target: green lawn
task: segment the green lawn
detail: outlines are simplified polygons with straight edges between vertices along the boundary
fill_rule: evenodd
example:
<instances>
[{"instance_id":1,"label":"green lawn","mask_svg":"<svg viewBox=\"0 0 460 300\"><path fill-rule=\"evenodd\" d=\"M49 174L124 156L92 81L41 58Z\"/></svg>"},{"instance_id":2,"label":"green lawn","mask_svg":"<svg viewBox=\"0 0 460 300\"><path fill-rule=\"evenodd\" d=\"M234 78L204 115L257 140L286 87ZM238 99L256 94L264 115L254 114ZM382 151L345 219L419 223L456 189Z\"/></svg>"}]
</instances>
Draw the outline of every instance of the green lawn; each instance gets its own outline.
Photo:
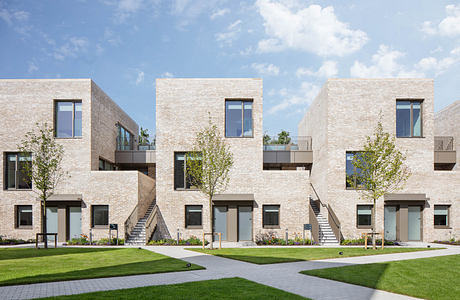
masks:
<instances>
[{"instance_id":1,"label":"green lawn","mask_svg":"<svg viewBox=\"0 0 460 300\"><path fill-rule=\"evenodd\" d=\"M370 249L366 250L363 248L314 248L310 247L308 248L233 248L217 249L215 250L190 248L190 250L243 261L258 264L266 264L292 262L306 260L315 260L333 258L371 255L395 253L430 250L434 248L389 248L374 250ZM339 251L344 254L340 256Z\"/></svg>"},{"instance_id":2,"label":"green lawn","mask_svg":"<svg viewBox=\"0 0 460 300\"><path fill-rule=\"evenodd\" d=\"M52 249L8 248L0 250L0 286L7 285L68 280L105 277L180 271L184 271L192 269L204 269L200 266L193 265L189 268L186 267L186 262L142 249L130 248L62 248Z\"/></svg>"},{"instance_id":3,"label":"green lawn","mask_svg":"<svg viewBox=\"0 0 460 300\"><path fill-rule=\"evenodd\" d=\"M302 273L364 286L425 299L459 299L460 295L460 255L447 256L381 263L359 265L304 271Z\"/></svg>"},{"instance_id":4,"label":"green lawn","mask_svg":"<svg viewBox=\"0 0 460 300\"><path fill-rule=\"evenodd\" d=\"M144 299L208 299L212 300L217 299L306 299L306 298L274 288L256 283L242 278L229 278L225 279L202 281L170 285L155 286L100 292L50 298L53 299Z\"/></svg>"}]
</instances>

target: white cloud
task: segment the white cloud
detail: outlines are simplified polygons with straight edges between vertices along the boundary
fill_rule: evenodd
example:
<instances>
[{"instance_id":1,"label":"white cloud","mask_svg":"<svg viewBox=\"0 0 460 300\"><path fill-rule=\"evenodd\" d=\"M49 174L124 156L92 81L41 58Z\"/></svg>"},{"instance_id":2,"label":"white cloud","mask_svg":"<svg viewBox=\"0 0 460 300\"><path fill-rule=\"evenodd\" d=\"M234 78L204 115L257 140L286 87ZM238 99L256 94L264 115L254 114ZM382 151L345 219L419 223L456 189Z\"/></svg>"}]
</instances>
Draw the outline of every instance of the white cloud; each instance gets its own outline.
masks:
<instances>
[{"instance_id":1,"label":"white cloud","mask_svg":"<svg viewBox=\"0 0 460 300\"><path fill-rule=\"evenodd\" d=\"M188 0L173 0L171 8L171 14L178 17L177 29L183 30L190 24L196 20L200 15L206 12L214 11L218 3L218 0L196 0L192 1Z\"/></svg>"},{"instance_id":2,"label":"white cloud","mask_svg":"<svg viewBox=\"0 0 460 300\"><path fill-rule=\"evenodd\" d=\"M285 96L279 103L269 109L268 112L269 114L273 114L281 111L294 108L295 106L300 107L304 107L312 102L320 90L320 87L310 82L303 82L300 87L298 92L294 92L292 96L288 96L289 93L286 89L282 92Z\"/></svg>"},{"instance_id":3,"label":"white cloud","mask_svg":"<svg viewBox=\"0 0 460 300\"><path fill-rule=\"evenodd\" d=\"M38 67L34 62L29 62L28 71L28 73L32 73L36 71L38 71L39 68Z\"/></svg>"},{"instance_id":4,"label":"white cloud","mask_svg":"<svg viewBox=\"0 0 460 300\"><path fill-rule=\"evenodd\" d=\"M450 52L450 56L438 59L434 57L426 57L420 60L415 66L426 72L434 72L435 76L439 76L445 72L450 68L456 64L460 62L460 47L457 47Z\"/></svg>"},{"instance_id":5,"label":"white cloud","mask_svg":"<svg viewBox=\"0 0 460 300\"><path fill-rule=\"evenodd\" d=\"M116 21L121 23L123 22L133 14L140 10L143 4L143 0L119 0L118 3L115 15L116 19Z\"/></svg>"},{"instance_id":6,"label":"white cloud","mask_svg":"<svg viewBox=\"0 0 460 300\"><path fill-rule=\"evenodd\" d=\"M63 60L68 57L76 57L78 54L87 52L87 49L89 44L88 40L84 37L70 37L65 44L55 50L53 54L54 58L58 60Z\"/></svg>"},{"instance_id":7,"label":"white cloud","mask_svg":"<svg viewBox=\"0 0 460 300\"><path fill-rule=\"evenodd\" d=\"M169 72L163 72L165 73L161 74L161 77L164 78L171 78L175 77L173 73Z\"/></svg>"},{"instance_id":8,"label":"white cloud","mask_svg":"<svg viewBox=\"0 0 460 300\"><path fill-rule=\"evenodd\" d=\"M228 46L232 45L233 41L237 39L238 35L241 31L241 26L242 20L238 20L232 23L227 27L225 32L217 33L215 36L217 41L221 43L221 46L228 45Z\"/></svg>"},{"instance_id":9,"label":"white cloud","mask_svg":"<svg viewBox=\"0 0 460 300\"><path fill-rule=\"evenodd\" d=\"M423 22L420 30L428 35L433 35L438 34L444 36L452 37L460 35L460 4L456 5L452 4L445 6L446 16L437 26L430 21Z\"/></svg>"},{"instance_id":10,"label":"white cloud","mask_svg":"<svg viewBox=\"0 0 460 300\"><path fill-rule=\"evenodd\" d=\"M320 78L328 78L335 77L338 73L337 62L328 60L329 61L324 61L322 65L318 70L319 71L312 71L311 69L307 68L303 68L301 67L297 69L296 74L297 77L310 76Z\"/></svg>"},{"instance_id":11,"label":"white cloud","mask_svg":"<svg viewBox=\"0 0 460 300\"><path fill-rule=\"evenodd\" d=\"M17 32L21 34L26 34L33 28L28 24L29 16L30 15L28 12L20 10L12 11L14 10L9 10L5 8L0 8L0 19L4 21L10 27L11 27Z\"/></svg>"},{"instance_id":12,"label":"white cloud","mask_svg":"<svg viewBox=\"0 0 460 300\"><path fill-rule=\"evenodd\" d=\"M122 42L121 37L117 34L114 33L111 29L107 28L106 28L104 32L104 40L108 42L110 45L115 46L119 46Z\"/></svg>"},{"instance_id":13,"label":"white cloud","mask_svg":"<svg viewBox=\"0 0 460 300\"><path fill-rule=\"evenodd\" d=\"M313 53L320 56L343 56L355 52L361 48L368 40L367 34L360 30L354 30L350 29L348 24L338 20L334 12L334 8L330 6L323 8L318 5L311 5L307 7L303 5L298 1L282 2L270 0L268 1L258 0L256 3L260 13L264 20L265 31L269 38L259 41L259 51L264 52L274 52L289 48Z\"/></svg>"},{"instance_id":14,"label":"white cloud","mask_svg":"<svg viewBox=\"0 0 460 300\"><path fill-rule=\"evenodd\" d=\"M368 66L356 60L350 70L350 74L352 77L365 78L381 78L400 77L411 78L424 77L424 74L416 70L408 70L397 61L406 54L396 50L391 50L387 45L380 45L379 50L372 57L372 64Z\"/></svg>"},{"instance_id":15,"label":"white cloud","mask_svg":"<svg viewBox=\"0 0 460 300\"><path fill-rule=\"evenodd\" d=\"M139 71L137 75L136 81L136 85L138 85L144 82L144 73L143 71Z\"/></svg>"},{"instance_id":16,"label":"white cloud","mask_svg":"<svg viewBox=\"0 0 460 300\"><path fill-rule=\"evenodd\" d=\"M279 67L276 66L272 64L260 63L252 63L250 67L261 75L270 76L277 76L279 73Z\"/></svg>"},{"instance_id":17,"label":"white cloud","mask_svg":"<svg viewBox=\"0 0 460 300\"><path fill-rule=\"evenodd\" d=\"M213 20L217 18L225 15L231 12L230 11L228 8L223 8L225 9L220 9L214 12L210 17L211 20Z\"/></svg>"}]
</instances>

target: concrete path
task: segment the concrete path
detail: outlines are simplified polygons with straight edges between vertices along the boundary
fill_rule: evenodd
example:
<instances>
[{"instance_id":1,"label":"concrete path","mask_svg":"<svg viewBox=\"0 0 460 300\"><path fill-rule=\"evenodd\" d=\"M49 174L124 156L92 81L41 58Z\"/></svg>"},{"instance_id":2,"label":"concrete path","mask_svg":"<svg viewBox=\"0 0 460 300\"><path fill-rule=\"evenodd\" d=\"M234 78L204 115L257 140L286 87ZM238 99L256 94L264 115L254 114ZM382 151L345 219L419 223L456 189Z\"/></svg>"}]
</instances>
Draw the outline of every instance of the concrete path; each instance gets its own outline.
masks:
<instances>
[{"instance_id":1,"label":"concrete path","mask_svg":"<svg viewBox=\"0 0 460 300\"><path fill-rule=\"evenodd\" d=\"M202 266L207 270L129 276L69 281L0 287L0 299L25 299L83 293L110 290L179 283L224 278L239 277L303 296L308 298L324 300L341 299L372 300L395 299L415 299L410 297L345 283L299 274L298 271L340 266L432 257L456 254L460 254L460 247L449 247L443 250L404 253L332 259L263 265L258 265L219 257L186 250L182 247L174 247L148 246L142 248Z\"/></svg>"}]
</instances>

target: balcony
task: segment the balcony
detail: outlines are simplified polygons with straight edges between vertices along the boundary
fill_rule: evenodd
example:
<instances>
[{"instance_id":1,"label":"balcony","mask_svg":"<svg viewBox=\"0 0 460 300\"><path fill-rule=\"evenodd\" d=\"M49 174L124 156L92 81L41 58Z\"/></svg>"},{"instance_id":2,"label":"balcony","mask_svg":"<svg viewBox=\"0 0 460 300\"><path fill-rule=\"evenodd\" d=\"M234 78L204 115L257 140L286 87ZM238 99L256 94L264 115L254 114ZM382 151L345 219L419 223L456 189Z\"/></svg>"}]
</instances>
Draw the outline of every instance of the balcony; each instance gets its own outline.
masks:
<instances>
[{"instance_id":1,"label":"balcony","mask_svg":"<svg viewBox=\"0 0 460 300\"><path fill-rule=\"evenodd\" d=\"M271 139L275 142L264 141L263 157L264 169L295 169L298 167L303 167L310 168L313 162L312 141L311 137L307 136L300 136L298 137L289 137L280 140L284 143L280 143L278 138Z\"/></svg>"},{"instance_id":2,"label":"balcony","mask_svg":"<svg viewBox=\"0 0 460 300\"><path fill-rule=\"evenodd\" d=\"M123 149L115 151L115 164L156 164L156 158L155 145L138 145L137 149L133 150L126 150L122 147L118 149Z\"/></svg>"},{"instance_id":3,"label":"balcony","mask_svg":"<svg viewBox=\"0 0 460 300\"><path fill-rule=\"evenodd\" d=\"M434 170L452 170L456 163L456 152L453 146L454 142L454 138L451 136L435 136L434 141Z\"/></svg>"}]
</instances>

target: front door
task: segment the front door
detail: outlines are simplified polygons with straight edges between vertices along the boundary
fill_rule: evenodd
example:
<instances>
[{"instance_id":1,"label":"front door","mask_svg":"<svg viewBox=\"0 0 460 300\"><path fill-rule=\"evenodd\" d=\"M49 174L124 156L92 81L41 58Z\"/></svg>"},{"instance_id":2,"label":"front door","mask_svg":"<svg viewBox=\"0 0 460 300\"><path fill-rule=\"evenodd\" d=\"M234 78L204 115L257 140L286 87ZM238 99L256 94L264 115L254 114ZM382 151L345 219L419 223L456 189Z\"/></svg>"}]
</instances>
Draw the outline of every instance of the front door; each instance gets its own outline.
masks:
<instances>
[{"instance_id":1,"label":"front door","mask_svg":"<svg viewBox=\"0 0 460 300\"><path fill-rule=\"evenodd\" d=\"M76 239L80 238L81 232L81 207L69 207L69 239L71 239L76 238Z\"/></svg>"},{"instance_id":2,"label":"front door","mask_svg":"<svg viewBox=\"0 0 460 300\"><path fill-rule=\"evenodd\" d=\"M46 210L46 225L47 233L58 233L58 208L56 207L47 207ZM50 241L54 241L54 236L48 236L48 240Z\"/></svg>"},{"instance_id":3,"label":"front door","mask_svg":"<svg viewBox=\"0 0 460 300\"><path fill-rule=\"evenodd\" d=\"M395 206L385 206L384 209L384 229L385 239L388 240L392 241L396 240L396 219L397 221L396 215L397 207Z\"/></svg>"},{"instance_id":4,"label":"front door","mask_svg":"<svg viewBox=\"0 0 460 300\"><path fill-rule=\"evenodd\" d=\"M409 206L408 209L408 240L411 241L420 241L421 239L421 206Z\"/></svg>"},{"instance_id":5,"label":"front door","mask_svg":"<svg viewBox=\"0 0 460 300\"><path fill-rule=\"evenodd\" d=\"M213 207L214 219L214 225L213 223L214 228L214 232L218 233L218 232L222 233L222 240L226 241L227 239L227 207L225 206L215 206ZM218 238L213 239L218 241Z\"/></svg>"},{"instance_id":6,"label":"front door","mask_svg":"<svg viewBox=\"0 0 460 300\"><path fill-rule=\"evenodd\" d=\"M252 239L252 206L238 206L238 240L241 241L251 241Z\"/></svg>"}]
</instances>

